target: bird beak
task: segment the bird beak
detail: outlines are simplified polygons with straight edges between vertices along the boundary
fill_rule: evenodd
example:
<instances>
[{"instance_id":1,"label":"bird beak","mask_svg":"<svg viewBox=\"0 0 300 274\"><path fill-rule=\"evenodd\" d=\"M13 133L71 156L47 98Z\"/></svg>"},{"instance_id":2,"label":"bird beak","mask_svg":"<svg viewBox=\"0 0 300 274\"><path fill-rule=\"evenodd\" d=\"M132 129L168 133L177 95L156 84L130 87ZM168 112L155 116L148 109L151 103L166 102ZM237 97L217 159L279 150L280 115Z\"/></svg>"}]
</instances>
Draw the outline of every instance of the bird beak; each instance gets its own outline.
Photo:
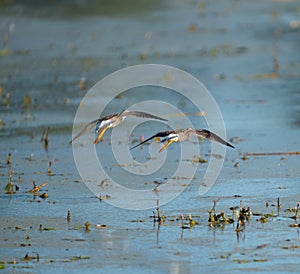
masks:
<instances>
[{"instance_id":1,"label":"bird beak","mask_svg":"<svg viewBox=\"0 0 300 274\"><path fill-rule=\"evenodd\" d=\"M97 144L100 140L107 129L109 127L106 127L102 129L96 139L95 138L94 144Z\"/></svg>"},{"instance_id":2,"label":"bird beak","mask_svg":"<svg viewBox=\"0 0 300 274\"><path fill-rule=\"evenodd\" d=\"M161 152L167 148L170 144L174 142L171 138L170 140L167 140L163 147L158 151Z\"/></svg>"}]
</instances>

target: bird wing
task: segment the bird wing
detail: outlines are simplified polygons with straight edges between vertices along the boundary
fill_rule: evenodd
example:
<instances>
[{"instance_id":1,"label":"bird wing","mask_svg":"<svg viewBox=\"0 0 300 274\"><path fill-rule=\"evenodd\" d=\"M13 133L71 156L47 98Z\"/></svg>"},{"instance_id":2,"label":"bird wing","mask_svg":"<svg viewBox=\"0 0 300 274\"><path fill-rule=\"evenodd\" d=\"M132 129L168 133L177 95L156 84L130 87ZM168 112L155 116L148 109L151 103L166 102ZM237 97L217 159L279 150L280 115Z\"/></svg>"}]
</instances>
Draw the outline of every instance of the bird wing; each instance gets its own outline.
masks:
<instances>
[{"instance_id":1,"label":"bird wing","mask_svg":"<svg viewBox=\"0 0 300 274\"><path fill-rule=\"evenodd\" d=\"M88 124L68 143L71 144L73 142L83 134L90 129L96 126L97 123L103 119L97 119L93 121Z\"/></svg>"},{"instance_id":2,"label":"bird wing","mask_svg":"<svg viewBox=\"0 0 300 274\"><path fill-rule=\"evenodd\" d=\"M128 111L126 110L124 111L119 115L126 116L133 116L143 118L150 118L159 120L164 121L169 121L165 119L148 113L137 111Z\"/></svg>"},{"instance_id":3,"label":"bird wing","mask_svg":"<svg viewBox=\"0 0 300 274\"><path fill-rule=\"evenodd\" d=\"M172 133L174 133L174 130L169 130L165 131L159 132L152 136L140 143L136 145L129 149L131 150L143 144L156 137L165 137Z\"/></svg>"},{"instance_id":4,"label":"bird wing","mask_svg":"<svg viewBox=\"0 0 300 274\"><path fill-rule=\"evenodd\" d=\"M207 139L215 141L230 147L233 148L235 147L217 135L213 133L208 130L202 129L199 130L195 130L195 132L193 133L197 134L197 135Z\"/></svg>"}]
</instances>

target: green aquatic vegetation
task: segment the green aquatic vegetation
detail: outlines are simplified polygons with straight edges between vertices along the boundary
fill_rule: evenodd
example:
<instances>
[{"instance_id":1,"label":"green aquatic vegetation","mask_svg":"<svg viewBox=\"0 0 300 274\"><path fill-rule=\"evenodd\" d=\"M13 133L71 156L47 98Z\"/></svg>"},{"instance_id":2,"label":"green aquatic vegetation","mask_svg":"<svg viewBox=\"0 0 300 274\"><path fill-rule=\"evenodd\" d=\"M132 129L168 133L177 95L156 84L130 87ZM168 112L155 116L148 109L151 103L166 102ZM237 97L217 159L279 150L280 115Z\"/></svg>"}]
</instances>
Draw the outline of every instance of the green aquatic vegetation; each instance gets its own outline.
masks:
<instances>
[{"instance_id":1,"label":"green aquatic vegetation","mask_svg":"<svg viewBox=\"0 0 300 274\"><path fill-rule=\"evenodd\" d=\"M85 225L85 231L88 232L90 231L90 226L91 226L90 222L87 221L84 225Z\"/></svg>"},{"instance_id":2,"label":"green aquatic vegetation","mask_svg":"<svg viewBox=\"0 0 300 274\"><path fill-rule=\"evenodd\" d=\"M12 177L12 172L10 172L9 175L9 181L5 187L5 193L8 194L15 194L16 192L17 190L18 192L19 188L18 186L13 184Z\"/></svg>"}]
</instances>

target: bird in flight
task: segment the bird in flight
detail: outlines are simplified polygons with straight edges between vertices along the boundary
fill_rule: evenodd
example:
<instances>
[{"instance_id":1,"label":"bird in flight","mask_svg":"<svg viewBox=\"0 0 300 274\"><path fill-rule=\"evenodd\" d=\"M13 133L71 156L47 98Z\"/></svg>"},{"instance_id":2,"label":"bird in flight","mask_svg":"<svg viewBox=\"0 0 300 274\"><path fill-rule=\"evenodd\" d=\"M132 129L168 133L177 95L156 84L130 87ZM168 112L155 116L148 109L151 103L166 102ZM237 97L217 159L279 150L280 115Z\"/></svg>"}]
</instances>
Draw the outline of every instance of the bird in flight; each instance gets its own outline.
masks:
<instances>
[{"instance_id":1,"label":"bird in flight","mask_svg":"<svg viewBox=\"0 0 300 274\"><path fill-rule=\"evenodd\" d=\"M181 142L187 140L191 135L195 135L200 137L218 142L229 147L234 148L234 146L227 142L217 135L205 129L198 129L186 128L188 129L170 130L162 131L157 133L149 138L138 144L129 149L131 150L145 143L154 138L158 137L165 138L159 142L165 142L164 146L158 151L161 152L167 148L171 143L176 142Z\"/></svg>"},{"instance_id":2,"label":"bird in flight","mask_svg":"<svg viewBox=\"0 0 300 274\"><path fill-rule=\"evenodd\" d=\"M141 118L146 118L159 120L163 121L167 121L167 120L157 116L148 113L137 111L131 111L125 110L118 114L112 114L107 116L101 117L93 121L92 121L83 128L69 143L71 144L73 142L83 134L87 131L96 126L95 131L98 135L93 144L97 144L107 129L110 128L118 126L127 116L133 116Z\"/></svg>"}]
</instances>

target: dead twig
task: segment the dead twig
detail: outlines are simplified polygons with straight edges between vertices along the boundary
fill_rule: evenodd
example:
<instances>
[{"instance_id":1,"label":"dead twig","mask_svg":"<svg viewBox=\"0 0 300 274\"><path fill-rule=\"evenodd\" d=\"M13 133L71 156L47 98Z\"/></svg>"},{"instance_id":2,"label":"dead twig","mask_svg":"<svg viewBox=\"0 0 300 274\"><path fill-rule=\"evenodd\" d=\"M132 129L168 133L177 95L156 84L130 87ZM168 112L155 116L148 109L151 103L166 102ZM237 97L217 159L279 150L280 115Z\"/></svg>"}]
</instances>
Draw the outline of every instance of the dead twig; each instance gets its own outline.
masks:
<instances>
[{"instance_id":1,"label":"dead twig","mask_svg":"<svg viewBox=\"0 0 300 274\"><path fill-rule=\"evenodd\" d=\"M27 192L32 193L38 192L42 187L43 187L47 185L47 182L46 182L44 183L43 183L40 185L36 187L35 187Z\"/></svg>"},{"instance_id":2,"label":"dead twig","mask_svg":"<svg viewBox=\"0 0 300 274\"><path fill-rule=\"evenodd\" d=\"M247 157L252 156L268 156L289 155L300 155L300 151L292 151L290 152L256 152L250 153L246 153L243 155Z\"/></svg>"}]
</instances>

